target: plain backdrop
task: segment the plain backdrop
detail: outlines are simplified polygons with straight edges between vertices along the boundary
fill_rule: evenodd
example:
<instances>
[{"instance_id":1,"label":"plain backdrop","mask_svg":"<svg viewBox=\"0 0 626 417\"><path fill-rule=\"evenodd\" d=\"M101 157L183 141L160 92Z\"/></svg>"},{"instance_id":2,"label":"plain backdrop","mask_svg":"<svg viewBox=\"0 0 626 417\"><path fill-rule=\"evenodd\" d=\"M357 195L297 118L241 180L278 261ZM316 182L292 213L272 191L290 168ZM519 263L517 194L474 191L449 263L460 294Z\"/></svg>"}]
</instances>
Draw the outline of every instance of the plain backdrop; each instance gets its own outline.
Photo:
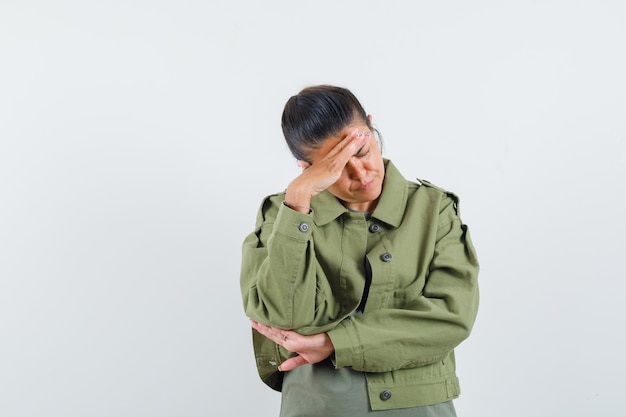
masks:
<instances>
[{"instance_id":1,"label":"plain backdrop","mask_svg":"<svg viewBox=\"0 0 626 417\"><path fill-rule=\"evenodd\" d=\"M463 393L455 404L460 417L623 416L625 293L626 76L626 3L618 0L540 1L279 1L273 0L187 1L56 1L0 0L0 413L1 417L172 416L277 416L281 396L265 387L256 375L248 322L243 313L239 289L240 243L252 229L262 196L282 190L299 171L282 140L280 117L285 100L309 84L328 83L349 87L360 99L384 136L384 152L408 178L423 178L460 195L462 219L469 225L481 262L481 307L473 335L456 350Z\"/></svg>"}]
</instances>

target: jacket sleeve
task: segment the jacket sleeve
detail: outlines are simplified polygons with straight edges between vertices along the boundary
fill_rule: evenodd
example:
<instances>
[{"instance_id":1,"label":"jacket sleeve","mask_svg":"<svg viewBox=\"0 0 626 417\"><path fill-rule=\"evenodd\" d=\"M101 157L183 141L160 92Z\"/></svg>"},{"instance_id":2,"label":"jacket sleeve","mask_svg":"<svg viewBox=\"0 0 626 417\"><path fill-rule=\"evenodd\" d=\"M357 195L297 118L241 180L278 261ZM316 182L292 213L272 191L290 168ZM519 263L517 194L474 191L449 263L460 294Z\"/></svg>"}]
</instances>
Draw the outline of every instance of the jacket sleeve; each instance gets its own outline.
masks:
<instances>
[{"instance_id":1,"label":"jacket sleeve","mask_svg":"<svg viewBox=\"0 0 626 417\"><path fill-rule=\"evenodd\" d=\"M478 290L477 277L479 268L475 250L471 242L467 226L462 223L457 213L457 199L451 194L442 194L433 256L424 285L415 297L401 309L379 309L348 317L328 333L335 347L335 365L339 367L350 366L356 370L371 372L383 372L405 368L419 367L440 361L470 334L478 310Z\"/></svg>"},{"instance_id":2,"label":"jacket sleeve","mask_svg":"<svg viewBox=\"0 0 626 417\"><path fill-rule=\"evenodd\" d=\"M245 313L251 319L272 326L287 329L294 329L309 325L314 321L316 298L318 294L312 232L315 226L310 215L299 213L283 206L281 194L266 198L259 211L254 232L247 236L243 244L240 283Z\"/></svg>"}]
</instances>

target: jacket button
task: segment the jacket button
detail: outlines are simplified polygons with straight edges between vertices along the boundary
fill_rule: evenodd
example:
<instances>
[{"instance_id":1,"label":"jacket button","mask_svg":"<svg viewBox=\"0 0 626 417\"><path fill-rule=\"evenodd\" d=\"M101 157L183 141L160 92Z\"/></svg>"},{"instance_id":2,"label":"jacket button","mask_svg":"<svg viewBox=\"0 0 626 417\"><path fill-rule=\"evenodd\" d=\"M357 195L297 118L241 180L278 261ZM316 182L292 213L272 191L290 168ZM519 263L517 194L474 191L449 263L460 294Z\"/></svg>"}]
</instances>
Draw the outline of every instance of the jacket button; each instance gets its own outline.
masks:
<instances>
[{"instance_id":1,"label":"jacket button","mask_svg":"<svg viewBox=\"0 0 626 417\"><path fill-rule=\"evenodd\" d=\"M375 223L374 223L369 226L369 231L372 233L378 233L380 230L381 229L379 225Z\"/></svg>"},{"instance_id":2,"label":"jacket button","mask_svg":"<svg viewBox=\"0 0 626 417\"><path fill-rule=\"evenodd\" d=\"M307 232L309 229L309 225L305 222L303 222L299 224L298 229L302 232Z\"/></svg>"},{"instance_id":3,"label":"jacket button","mask_svg":"<svg viewBox=\"0 0 626 417\"><path fill-rule=\"evenodd\" d=\"M380 398L382 401L386 401L390 399L392 395L390 391L386 390L380 393Z\"/></svg>"},{"instance_id":4,"label":"jacket button","mask_svg":"<svg viewBox=\"0 0 626 417\"><path fill-rule=\"evenodd\" d=\"M392 255L389 253L383 253L380 258L381 258L382 261L386 262L390 262L392 259Z\"/></svg>"}]
</instances>

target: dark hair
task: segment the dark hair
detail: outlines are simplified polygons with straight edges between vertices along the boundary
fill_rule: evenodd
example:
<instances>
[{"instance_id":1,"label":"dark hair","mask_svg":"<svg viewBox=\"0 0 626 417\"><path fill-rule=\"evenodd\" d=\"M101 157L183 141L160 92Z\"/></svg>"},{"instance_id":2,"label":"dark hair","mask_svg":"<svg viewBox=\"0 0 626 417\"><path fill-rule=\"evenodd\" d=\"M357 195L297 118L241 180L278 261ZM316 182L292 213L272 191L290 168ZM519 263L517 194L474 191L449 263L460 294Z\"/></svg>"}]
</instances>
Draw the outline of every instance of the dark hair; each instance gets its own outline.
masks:
<instances>
[{"instance_id":1,"label":"dark hair","mask_svg":"<svg viewBox=\"0 0 626 417\"><path fill-rule=\"evenodd\" d=\"M347 89L329 85L318 85L305 88L287 101L282 116L282 130L289 149L296 159L307 161L307 154L310 150L318 148L328 137L338 134L341 130L348 126L356 119L361 119L371 130L372 127L364 109L356 97Z\"/></svg>"}]
</instances>

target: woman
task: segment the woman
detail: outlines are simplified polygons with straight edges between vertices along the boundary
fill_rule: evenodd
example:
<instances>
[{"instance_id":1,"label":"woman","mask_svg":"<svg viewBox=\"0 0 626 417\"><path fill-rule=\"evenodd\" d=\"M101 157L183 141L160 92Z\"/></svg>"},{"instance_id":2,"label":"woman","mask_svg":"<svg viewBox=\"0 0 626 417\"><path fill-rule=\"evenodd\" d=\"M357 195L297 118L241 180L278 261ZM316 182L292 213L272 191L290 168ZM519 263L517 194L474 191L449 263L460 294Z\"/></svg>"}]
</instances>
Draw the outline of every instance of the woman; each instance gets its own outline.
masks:
<instances>
[{"instance_id":1,"label":"woman","mask_svg":"<svg viewBox=\"0 0 626 417\"><path fill-rule=\"evenodd\" d=\"M254 347L259 374L267 385L282 392L281 416L455 416L452 400L460 394L453 349L470 334L478 310L478 262L465 225L459 220L457 197L425 181L407 182L389 160L383 159L372 120L350 90L323 85L306 88L287 101L282 118L282 129L288 145L302 170L283 192L269 196L262 202L254 231L244 240L241 279L241 288L245 311L252 323Z\"/></svg>"}]
</instances>

